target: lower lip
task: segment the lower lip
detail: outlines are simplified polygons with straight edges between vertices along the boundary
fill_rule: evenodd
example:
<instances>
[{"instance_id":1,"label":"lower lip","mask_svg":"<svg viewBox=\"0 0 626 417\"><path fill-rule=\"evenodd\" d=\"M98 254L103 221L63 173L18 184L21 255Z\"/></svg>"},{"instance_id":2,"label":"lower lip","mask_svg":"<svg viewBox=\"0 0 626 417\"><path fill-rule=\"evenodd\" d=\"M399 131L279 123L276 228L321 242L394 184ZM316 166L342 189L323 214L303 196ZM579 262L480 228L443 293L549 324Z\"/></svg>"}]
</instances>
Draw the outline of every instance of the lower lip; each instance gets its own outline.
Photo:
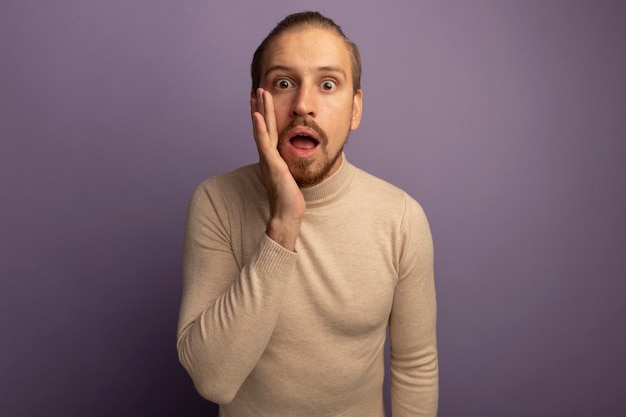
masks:
<instances>
[{"instance_id":1,"label":"lower lip","mask_svg":"<svg viewBox=\"0 0 626 417\"><path fill-rule=\"evenodd\" d=\"M305 159L312 158L315 154L320 145L318 143L315 147L306 149L298 148L294 147L289 141L287 144L290 152L295 157L301 159Z\"/></svg>"}]
</instances>

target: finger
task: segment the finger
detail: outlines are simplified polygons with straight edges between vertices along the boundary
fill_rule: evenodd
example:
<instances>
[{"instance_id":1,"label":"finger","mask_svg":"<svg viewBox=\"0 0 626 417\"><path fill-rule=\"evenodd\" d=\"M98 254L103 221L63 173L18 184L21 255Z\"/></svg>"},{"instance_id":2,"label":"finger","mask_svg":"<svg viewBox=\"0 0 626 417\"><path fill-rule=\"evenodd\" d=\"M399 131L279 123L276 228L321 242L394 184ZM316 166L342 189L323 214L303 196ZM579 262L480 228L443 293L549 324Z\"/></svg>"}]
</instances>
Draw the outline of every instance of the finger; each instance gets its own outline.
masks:
<instances>
[{"instance_id":1,"label":"finger","mask_svg":"<svg viewBox=\"0 0 626 417\"><path fill-rule=\"evenodd\" d=\"M263 131L267 131L267 126L265 120L264 100L263 95L264 90L262 88L258 88L253 96L252 94L250 101L251 107L251 114L253 117L253 124L254 122L254 114L257 113L262 119L263 123L256 123L255 126L263 130Z\"/></svg>"},{"instance_id":2,"label":"finger","mask_svg":"<svg viewBox=\"0 0 626 417\"><path fill-rule=\"evenodd\" d=\"M263 113L267 130L269 136L270 144L275 147L278 145L278 140L277 125L274 107L273 98L269 92L263 91L262 98L263 96L263 107L264 113Z\"/></svg>"},{"instance_id":3,"label":"finger","mask_svg":"<svg viewBox=\"0 0 626 417\"><path fill-rule=\"evenodd\" d=\"M252 117L253 129L254 137L257 148L260 154L264 153L266 148L270 146L270 141L265 121L262 115L257 111L253 111L251 117Z\"/></svg>"},{"instance_id":4,"label":"finger","mask_svg":"<svg viewBox=\"0 0 626 417\"><path fill-rule=\"evenodd\" d=\"M256 111L258 112L265 118L264 100L263 93L264 93L264 89L260 88L258 88L256 94Z\"/></svg>"},{"instance_id":5,"label":"finger","mask_svg":"<svg viewBox=\"0 0 626 417\"><path fill-rule=\"evenodd\" d=\"M258 132L257 131L259 127L257 122L255 120L255 114L258 113L257 109L257 105L258 99L257 101L256 96L252 97L251 95L250 102L250 114L253 127L253 132L255 140L257 140L258 136Z\"/></svg>"}]
</instances>

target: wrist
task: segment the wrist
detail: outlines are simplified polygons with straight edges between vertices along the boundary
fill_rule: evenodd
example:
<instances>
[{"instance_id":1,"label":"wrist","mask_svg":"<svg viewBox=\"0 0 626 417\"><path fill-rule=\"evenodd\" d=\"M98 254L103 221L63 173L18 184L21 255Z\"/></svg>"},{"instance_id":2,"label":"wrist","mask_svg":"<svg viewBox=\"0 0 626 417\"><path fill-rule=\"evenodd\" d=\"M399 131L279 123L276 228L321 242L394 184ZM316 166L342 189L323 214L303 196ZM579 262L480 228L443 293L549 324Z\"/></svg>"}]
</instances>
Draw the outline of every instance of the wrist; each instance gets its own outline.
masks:
<instances>
[{"instance_id":1,"label":"wrist","mask_svg":"<svg viewBox=\"0 0 626 417\"><path fill-rule=\"evenodd\" d=\"M277 218L271 218L267 225L266 233L268 237L289 251L295 252L295 246L300 229L301 221L287 221Z\"/></svg>"}]
</instances>

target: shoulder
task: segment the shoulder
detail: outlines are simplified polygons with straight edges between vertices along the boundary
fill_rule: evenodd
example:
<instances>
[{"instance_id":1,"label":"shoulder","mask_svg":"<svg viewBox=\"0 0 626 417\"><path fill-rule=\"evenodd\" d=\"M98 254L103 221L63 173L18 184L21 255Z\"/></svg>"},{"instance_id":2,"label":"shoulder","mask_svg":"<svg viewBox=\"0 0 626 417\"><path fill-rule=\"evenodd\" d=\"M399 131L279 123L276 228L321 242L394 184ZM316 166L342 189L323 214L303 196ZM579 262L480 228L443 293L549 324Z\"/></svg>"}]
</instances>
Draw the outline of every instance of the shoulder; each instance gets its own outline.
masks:
<instances>
[{"instance_id":1,"label":"shoulder","mask_svg":"<svg viewBox=\"0 0 626 417\"><path fill-rule=\"evenodd\" d=\"M401 198L405 193L402 189L355 166L355 185L365 187L372 194L382 194L389 197Z\"/></svg>"},{"instance_id":2,"label":"shoulder","mask_svg":"<svg viewBox=\"0 0 626 417\"><path fill-rule=\"evenodd\" d=\"M239 194L245 195L250 193L250 191L255 191L262 190L263 186L261 182L258 168L258 164L252 164L237 169L231 172L219 174L206 179L199 184L195 190L195 194L211 194L220 193L226 196L233 196Z\"/></svg>"},{"instance_id":3,"label":"shoulder","mask_svg":"<svg viewBox=\"0 0 626 417\"><path fill-rule=\"evenodd\" d=\"M354 192L358 193L358 198L369 203L369 204L389 213L397 213L403 216L409 212L412 216L425 217L424 210L418 201L402 189L355 166Z\"/></svg>"},{"instance_id":4,"label":"shoulder","mask_svg":"<svg viewBox=\"0 0 626 417\"><path fill-rule=\"evenodd\" d=\"M237 169L231 172L216 175L202 181L196 188L191 199L191 206L204 206L209 204L215 207L230 207L239 206L247 204L256 204L263 201L265 191L261 181L258 168L258 164L251 164Z\"/></svg>"}]
</instances>

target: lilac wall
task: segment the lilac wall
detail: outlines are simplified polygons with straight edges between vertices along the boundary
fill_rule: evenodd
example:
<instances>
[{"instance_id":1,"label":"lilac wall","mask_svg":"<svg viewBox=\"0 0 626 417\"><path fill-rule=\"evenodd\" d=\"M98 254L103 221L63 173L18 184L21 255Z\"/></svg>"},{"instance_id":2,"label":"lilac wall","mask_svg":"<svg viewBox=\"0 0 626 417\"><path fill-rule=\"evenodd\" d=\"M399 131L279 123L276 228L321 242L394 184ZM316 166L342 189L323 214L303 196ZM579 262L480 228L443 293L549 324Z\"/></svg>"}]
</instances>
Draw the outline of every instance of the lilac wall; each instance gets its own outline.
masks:
<instances>
[{"instance_id":1,"label":"lilac wall","mask_svg":"<svg viewBox=\"0 0 626 417\"><path fill-rule=\"evenodd\" d=\"M435 238L440 319L441 416L616 416L626 414L626 220L626 4L622 1L388 1L373 5L323 0L314 6L334 17L363 49L365 113L361 129L352 136L346 153L353 163L402 187L420 200L429 214ZM248 65L253 49L275 22L288 13L313 6L305 1L231 2L184 1L2 0L0 7L0 414L10 416L207 416L214 408L196 395L175 354L175 329L179 297L182 230L187 202L195 185L204 178L256 160L248 119Z\"/></svg>"}]
</instances>

